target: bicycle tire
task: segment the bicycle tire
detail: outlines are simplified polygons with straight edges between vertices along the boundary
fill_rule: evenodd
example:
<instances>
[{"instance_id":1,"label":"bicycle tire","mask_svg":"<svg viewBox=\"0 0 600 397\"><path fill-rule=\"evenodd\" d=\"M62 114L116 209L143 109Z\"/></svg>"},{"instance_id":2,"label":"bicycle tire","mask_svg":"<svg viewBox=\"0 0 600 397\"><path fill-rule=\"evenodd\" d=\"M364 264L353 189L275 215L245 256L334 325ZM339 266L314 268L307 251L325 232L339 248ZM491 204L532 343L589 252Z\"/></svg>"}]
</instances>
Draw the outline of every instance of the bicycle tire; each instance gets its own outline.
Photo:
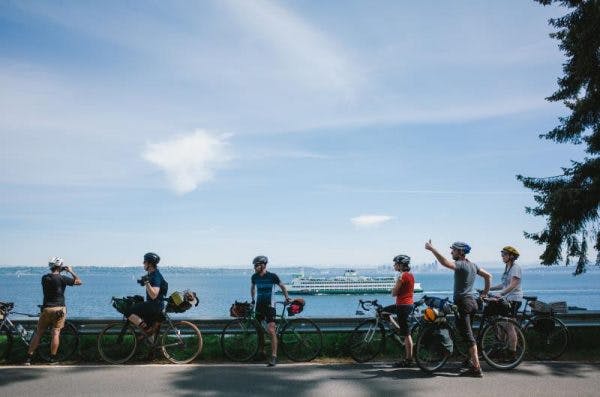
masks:
<instances>
[{"instance_id":1,"label":"bicycle tire","mask_svg":"<svg viewBox=\"0 0 600 397\"><path fill-rule=\"evenodd\" d=\"M3 325L0 331L0 361L7 360L10 355L12 347L13 341L13 336L7 326Z\"/></svg>"},{"instance_id":2,"label":"bicycle tire","mask_svg":"<svg viewBox=\"0 0 600 397\"><path fill-rule=\"evenodd\" d=\"M442 328L436 324L422 325L415 347L415 360L418 367L425 372L430 374L440 369L447 361L451 354L448 352L444 352L443 350L436 341L437 335ZM450 337L454 345L454 332L450 332Z\"/></svg>"},{"instance_id":3,"label":"bicycle tire","mask_svg":"<svg viewBox=\"0 0 600 397\"><path fill-rule=\"evenodd\" d=\"M220 342L223 353L227 358L233 361L242 362L248 361L257 355L260 346L259 339L260 326L256 320L244 318L231 320L224 328L221 334L221 338Z\"/></svg>"},{"instance_id":4,"label":"bicycle tire","mask_svg":"<svg viewBox=\"0 0 600 397\"><path fill-rule=\"evenodd\" d=\"M350 335L348 342L348 350L351 357L357 362L362 363L367 362L375 358L385 347L386 338L384 326L373 319L367 319L354 328Z\"/></svg>"},{"instance_id":5,"label":"bicycle tire","mask_svg":"<svg viewBox=\"0 0 600 397\"><path fill-rule=\"evenodd\" d=\"M112 364L123 364L132 358L136 351L138 342L133 325L128 322L115 322L107 325L98 336L97 344L99 353L102 359Z\"/></svg>"},{"instance_id":6,"label":"bicycle tire","mask_svg":"<svg viewBox=\"0 0 600 397\"><path fill-rule=\"evenodd\" d=\"M76 351L79 345L79 334L75 325L67 321L61 330L59 348L56 357L57 361L64 361L69 359ZM37 350L39 357L46 362L50 361L51 329L47 329L40 339L40 343Z\"/></svg>"},{"instance_id":7,"label":"bicycle tire","mask_svg":"<svg viewBox=\"0 0 600 397\"><path fill-rule=\"evenodd\" d=\"M304 318L296 318L288 321L282 330L280 336L281 346L283 351L292 361L301 362L308 362L313 360L321 353L322 347L322 333L319 327L312 320Z\"/></svg>"},{"instance_id":8,"label":"bicycle tire","mask_svg":"<svg viewBox=\"0 0 600 397\"><path fill-rule=\"evenodd\" d=\"M566 351L569 341L569 333L567 327L561 320L554 316L550 315L536 315L529 320L523 327L527 340L529 351L533 357L539 360L556 360ZM545 329L539 326L543 320L548 324L553 323Z\"/></svg>"},{"instance_id":9,"label":"bicycle tire","mask_svg":"<svg viewBox=\"0 0 600 397\"><path fill-rule=\"evenodd\" d=\"M485 326L482 331L479 345L481 353L485 361L491 366L496 369L503 370L513 369L521 363L525 355L527 344L523 333L518 323L510 318L501 317L490 320ZM513 352L510 345L510 333L514 331L515 343L515 349Z\"/></svg>"},{"instance_id":10,"label":"bicycle tire","mask_svg":"<svg viewBox=\"0 0 600 397\"><path fill-rule=\"evenodd\" d=\"M200 354L203 346L203 339L200 331L193 323L186 321L180 321L172 323L162 335L161 340L161 348L164 356L173 363L178 364L183 364L191 362Z\"/></svg>"}]
</instances>

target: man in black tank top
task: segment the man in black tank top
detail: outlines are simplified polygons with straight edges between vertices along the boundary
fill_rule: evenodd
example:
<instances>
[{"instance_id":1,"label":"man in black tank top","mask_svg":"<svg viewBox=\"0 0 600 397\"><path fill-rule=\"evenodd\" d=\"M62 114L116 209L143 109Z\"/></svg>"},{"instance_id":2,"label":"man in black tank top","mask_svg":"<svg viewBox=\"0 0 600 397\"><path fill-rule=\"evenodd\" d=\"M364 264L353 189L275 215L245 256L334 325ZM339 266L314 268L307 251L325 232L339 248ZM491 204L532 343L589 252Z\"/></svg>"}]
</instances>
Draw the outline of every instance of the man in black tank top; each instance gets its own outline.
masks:
<instances>
[{"instance_id":1,"label":"man in black tank top","mask_svg":"<svg viewBox=\"0 0 600 397\"><path fill-rule=\"evenodd\" d=\"M39 344L41 337L48 327L52 327L52 337L50 349L50 363L56 363L55 357L59 347L61 330L64 326L66 318L66 309L64 293L67 286L81 285L82 283L78 276L74 273L70 266L63 266L63 260L58 257L52 257L49 262L50 272L42 277L43 300L43 305L35 334L30 344L25 365L30 365L33 355ZM72 277L64 276L60 274L63 271L70 273Z\"/></svg>"}]
</instances>

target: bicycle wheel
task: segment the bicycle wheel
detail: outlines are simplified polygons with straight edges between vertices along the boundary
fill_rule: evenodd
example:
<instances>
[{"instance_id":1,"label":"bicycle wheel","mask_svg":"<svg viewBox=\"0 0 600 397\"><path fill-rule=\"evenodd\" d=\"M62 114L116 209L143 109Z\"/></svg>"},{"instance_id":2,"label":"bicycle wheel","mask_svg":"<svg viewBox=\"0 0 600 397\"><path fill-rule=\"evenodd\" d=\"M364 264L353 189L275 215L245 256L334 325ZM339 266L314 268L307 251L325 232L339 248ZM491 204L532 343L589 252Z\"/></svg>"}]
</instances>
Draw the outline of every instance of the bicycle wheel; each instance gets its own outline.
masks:
<instances>
[{"instance_id":1,"label":"bicycle wheel","mask_svg":"<svg viewBox=\"0 0 600 397\"><path fill-rule=\"evenodd\" d=\"M259 349L259 325L255 320L242 318L233 320L226 325L221 334L221 347L225 356L233 361L247 361L253 358L257 353Z\"/></svg>"},{"instance_id":2,"label":"bicycle wheel","mask_svg":"<svg viewBox=\"0 0 600 397\"><path fill-rule=\"evenodd\" d=\"M60 333L60 339L59 348L57 352L57 361L64 361L70 358L77 350L79 343L79 335L76 327L71 322L66 322ZM52 336L51 333L51 329L47 329L41 337L39 346L37 350L38 354L43 361L50 361L50 348Z\"/></svg>"},{"instance_id":3,"label":"bicycle wheel","mask_svg":"<svg viewBox=\"0 0 600 397\"><path fill-rule=\"evenodd\" d=\"M173 363L180 364L189 363L197 357L201 351L203 346L203 341L202 336L199 330L193 323L186 321L178 321L169 326L166 331L162 334L161 347L163 353L166 358Z\"/></svg>"},{"instance_id":4,"label":"bicycle wheel","mask_svg":"<svg viewBox=\"0 0 600 397\"><path fill-rule=\"evenodd\" d=\"M382 324L378 324L375 319L368 319L359 324L351 333L348 342L349 354L355 361L360 363L367 362L375 358L385 347L385 330Z\"/></svg>"},{"instance_id":5,"label":"bicycle wheel","mask_svg":"<svg viewBox=\"0 0 600 397\"><path fill-rule=\"evenodd\" d=\"M288 321L282 330L280 336L281 346L284 353L292 360L298 362L306 362L311 361L319 355L322 349L322 334L320 329L312 320L303 318L297 318Z\"/></svg>"},{"instance_id":6,"label":"bicycle wheel","mask_svg":"<svg viewBox=\"0 0 600 397\"><path fill-rule=\"evenodd\" d=\"M13 337L11 332L6 326L2 326L0 330L0 361L3 361L7 359L10 353L13 341Z\"/></svg>"},{"instance_id":7,"label":"bicycle wheel","mask_svg":"<svg viewBox=\"0 0 600 397\"><path fill-rule=\"evenodd\" d=\"M441 368L446 362L452 353L445 345L448 341L443 340L442 331L448 331L436 324L430 324L428 325L423 325L417 338L415 349L415 361L420 369L428 373L432 373ZM453 333L450 333L450 340L454 345Z\"/></svg>"},{"instance_id":8,"label":"bicycle wheel","mask_svg":"<svg viewBox=\"0 0 600 397\"><path fill-rule=\"evenodd\" d=\"M526 324L524 328L527 340L529 350L533 356L539 360L556 360L564 353L568 345L569 339L569 335L568 330L564 323L559 319L550 315L535 316Z\"/></svg>"},{"instance_id":9,"label":"bicycle wheel","mask_svg":"<svg viewBox=\"0 0 600 397\"><path fill-rule=\"evenodd\" d=\"M526 349L526 341L524 335L517 322L509 318L505 318L501 317L490 321L484 328L481 334L480 347L481 353L485 361L494 368L501 370L506 370L514 368L520 364L524 357Z\"/></svg>"},{"instance_id":10,"label":"bicycle wheel","mask_svg":"<svg viewBox=\"0 0 600 397\"><path fill-rule=\"evenodd\" d=\"M102 330L98 337L98 350L101 357L106 361L113 364L121 364L126 362L134 356L137 346L137 340L134 328L129 322L116 322L108 325Z\"/></svg>"}]
</instances>

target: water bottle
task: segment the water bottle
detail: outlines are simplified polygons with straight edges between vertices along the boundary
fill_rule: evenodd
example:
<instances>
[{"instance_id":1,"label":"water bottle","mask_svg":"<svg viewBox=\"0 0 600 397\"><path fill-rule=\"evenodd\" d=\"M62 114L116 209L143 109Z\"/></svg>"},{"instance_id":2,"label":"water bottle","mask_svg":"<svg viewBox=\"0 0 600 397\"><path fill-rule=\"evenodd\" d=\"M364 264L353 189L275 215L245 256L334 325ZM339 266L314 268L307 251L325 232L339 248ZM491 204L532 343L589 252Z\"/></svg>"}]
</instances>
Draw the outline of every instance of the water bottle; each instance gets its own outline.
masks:
<instances>
[{"instance_id":1,"label":"water bottle","mask_svg":"<svg viewBox=\"0 0 600 397\"><path fill-rule=\"evenodd\" d=\"M22 337L23 339L27 340L27 332L21 324L17 324L15 327L17 331Z\"/></svg>"}]
</instances>

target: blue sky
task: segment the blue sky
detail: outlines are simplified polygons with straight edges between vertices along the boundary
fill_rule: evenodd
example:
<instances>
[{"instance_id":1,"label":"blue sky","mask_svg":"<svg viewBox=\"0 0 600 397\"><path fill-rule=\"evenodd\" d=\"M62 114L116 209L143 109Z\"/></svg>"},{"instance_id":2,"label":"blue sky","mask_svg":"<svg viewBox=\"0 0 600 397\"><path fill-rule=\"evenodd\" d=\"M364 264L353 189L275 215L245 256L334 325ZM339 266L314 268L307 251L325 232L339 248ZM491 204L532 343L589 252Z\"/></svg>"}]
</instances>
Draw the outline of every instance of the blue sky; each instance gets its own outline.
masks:
<instances>
[{"instance_id":1,"label":"blue sky","mask_svg":"<svg viewBox=\"0 0 600 397\"><path fill-rule=\"evenodd\" d=\"M398 253L407 253L417 263L433 261L422 245L429 238L443 250L455 239L473 244L472 261L499 262L499 248L510 243L522 251L522 263L535 263L542 249L523 237L523 231L539 231L545 222L525 214L524 207L533 204L532 194L517 182L514 175L555 176L570 159L582 159L583 148L538 140L538 135L554 127L564 108L543 100L554 91L564 60L546 22L565 11L526 1L482 2L282 2L225 0L197 2L4 2L0 4L0 237L0 265L43 264L48 256L61 255L73 264L138 264L144 251L157 251L169 265L236 266L248 264L255 255L267 254L275 265L373 265L387 263Z\"/></svg>"}]
</instances>

